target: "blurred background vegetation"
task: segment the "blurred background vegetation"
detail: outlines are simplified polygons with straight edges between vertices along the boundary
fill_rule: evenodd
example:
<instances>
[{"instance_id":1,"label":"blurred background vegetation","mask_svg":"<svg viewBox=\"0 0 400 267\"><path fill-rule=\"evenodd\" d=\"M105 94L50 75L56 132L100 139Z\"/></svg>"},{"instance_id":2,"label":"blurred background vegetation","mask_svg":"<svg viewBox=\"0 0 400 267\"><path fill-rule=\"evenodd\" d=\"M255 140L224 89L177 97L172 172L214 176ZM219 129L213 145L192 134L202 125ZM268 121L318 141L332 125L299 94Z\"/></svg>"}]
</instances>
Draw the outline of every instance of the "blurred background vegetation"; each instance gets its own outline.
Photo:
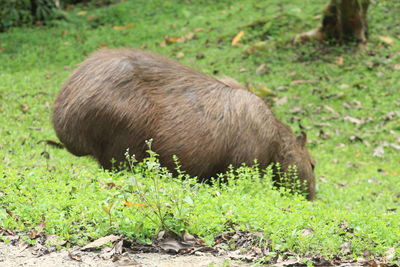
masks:
<instances>
[{"instance_id":1,"label":"blurred background vegetation","mask_svg":"<svg viewBox=\"0 0 400 267\"><path fill-rule=\"evenodd\" d=\"M6 31L8 28L18 26L51 24L54 20L66 18L66 13L62 11L64 9L68 10L72 5L80 4L84 5L101 6L119 2L122 0L0 0L0 32Z\"/></svg>"}]
</instances>

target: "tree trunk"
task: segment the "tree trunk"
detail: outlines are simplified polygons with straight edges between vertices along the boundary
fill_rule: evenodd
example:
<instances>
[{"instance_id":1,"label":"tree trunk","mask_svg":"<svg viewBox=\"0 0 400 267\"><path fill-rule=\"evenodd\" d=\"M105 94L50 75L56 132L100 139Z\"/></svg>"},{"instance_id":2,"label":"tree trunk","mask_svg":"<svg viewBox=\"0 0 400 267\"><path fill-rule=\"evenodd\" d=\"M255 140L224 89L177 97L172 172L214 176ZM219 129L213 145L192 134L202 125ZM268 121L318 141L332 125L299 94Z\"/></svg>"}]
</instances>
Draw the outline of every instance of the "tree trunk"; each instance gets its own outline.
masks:
<instances>
[{"instance_id":1,"label":"tree trunk","mask_svg":"<svg viewBox=\"0 0 400 267\"><path fill-rule=\"evenodd\" d=\"M327 40L331 40L341 44L348 42L356 42L362 46L366 44L368 35L367 13L370 1L368 0L331 0L323 12L322 24L317 28L307 32L297 35L294 40L294 43L300 43L311 40L317 40L322 41Z\"/></svg>"}]
</instances>

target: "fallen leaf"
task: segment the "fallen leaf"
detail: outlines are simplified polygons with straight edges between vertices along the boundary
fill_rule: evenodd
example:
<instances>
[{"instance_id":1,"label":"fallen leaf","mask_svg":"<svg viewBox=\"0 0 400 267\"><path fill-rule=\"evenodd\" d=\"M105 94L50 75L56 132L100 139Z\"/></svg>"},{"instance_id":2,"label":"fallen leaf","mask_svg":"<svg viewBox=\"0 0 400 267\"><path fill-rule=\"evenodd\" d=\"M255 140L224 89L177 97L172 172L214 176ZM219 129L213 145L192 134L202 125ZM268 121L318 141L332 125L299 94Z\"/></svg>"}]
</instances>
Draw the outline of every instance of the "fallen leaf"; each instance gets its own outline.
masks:
<instances>
[{"instance_id":1,"label":"fallen leaf","mask_svg":"<svg viewBox=\"0 0 400 267\"><path fill-rule=\"evenodd\" d=\"M82 16L87 14L87 11L80 11L76 14L79 16Z\"/></svg>"},{"instance_id":2,"label":"fallen leaf","mask_svg":"<svg viewBox=\"0 0 400 267\"><path fill-rule=\"evenodd\" d=\"M167 45L168 44L172 44L176 42L181 38L177 36L173 37L169 37L167 36L165 37L164 38L164 39Z\"/></svg>"},{"instance_id":3,"label":"fallen leaf","mask_svg":"<svg viewBox=\"0 0 400 267\"><path fill-rule=\"evenodd\" d=\"M269 72L268 68L266 68L265 64L262 64L258 66L256 70L256 73L260 75L264 75L268 73Z\"/></svg>"},{"instance_id":4,"label":"fallen leaf","mask_svg":"<svg viewBox=\"0 0 400 267\"><path fill-rule=\"evenodd\" d=\"M361 137L357 136L350 136L349 139L351 142L363 142L363 139Z\"/></svg>"},{"instance_id":5,"label":"fallen leaf","mask_svg":"<svg viewBox=\"0 0 400 267\"><path fill-rule=\"evenodd\" d=\"M201 53L197 53L196 55L196 59L201 59L205 58L205 54L200 52Z\"/></svg>"},{"instance_id":6,"label":"fallen leaf","mask_svg":"<svg viewBox=\"0 0 400 267\"><path fill-rule=\"evenodd\" d=\"M400 64L397 64L393 66L393 70L397 70L396 71L400 70Z\"/></svg>"},{"instance_id":7,"label":"fallen leaf","mask_svg":"<svg viewBox=\"0 0 400 267\"><path fill-rule=\"evenodd\" d=\"M312 235L314 232L314 230L310 227L308 227L302 230L302 234L307 237Z\"/></svg>"},{"instance_id":8,"label":"fallen leaf","mask_svg":"<svg viewBox=\"0 0 400 267\"><path fill-rule=\"evenodd\" d=\"M321 129L320 130L318 133L318 137L322 138L322 139L326 140L331 138L331 135L328 133L327 133Z\"/></svg>"},{"instance_id":9,"label":"fallen leaf","mask_svg":"<svg viewBox=\"0 0 400 267\"><path fill-rule=\"evenodd\" d=\"M287 96L283 96L283 97L276 100L275 103L275 104L279 106L280 105L282 105L287 104L288 100L288 97Z\"/></svg>"},{"instance_id":10,"label":"fallen leaf","mask_svg":"<svg viewBox=\"0 0 400 267\"><path fill-rule=\"evenodd\" d=\"M322 107L326 110L332 113L333 115L338 116L339 116L339 113L336 111L331 107L327 105L323 105Z\"/></svg>"},{"instance_id":11,"label":"fallen leaf","mask_svg":"<svg viewBox=\"0 0 400 267\"><path fill-rule=\"evenodd\" d=\"M78 261L82 261L82 256L75 252L76 253L74 253L70 251L68 251L68 256L73 260Z\"/></svg>"},{"instance_id":12,"label":"fallen leaf","mask_svg":"<svg viewBox=\"0 0 400 267\"><path fill-rule=\"evenodd\" d=\"M186 41L191 40L195 38L195 34L191 32L187 33L184 37L185 38L180 38L183 40L181 41Z\"/></svg>"},{"instance_id":13,"label":"fallen leaf","mask_svg":"<svg viewBox=\"0 0 400 267\"><path fill-rule=\"evenodd\" d=\"M20 106L22 111L25 113L29 110L29 106L26 104L21 104L21 106Z\"/></svg>"},{"instance_id":14,"label":"fallen leaf","mask_svg":"<svg viewBox=\"0 0 400 267\"><path fill-rule=\"evenodd\" d=\"M326 177L322 176L318 179L323 183L327 183L328 181Z\"/></svg>"},{"instance_id":15,"label":"fallen leaf","mask_svg":"<svg viewBox=\"0 0 400 267\"><path fill-rule=\"evenodd\" d=\"M176 58L180 59L178 58L182 58L186 55L182 52L179 52L176 56Z\"/></svg>"},{"instance_id":16,"label":"fallen leaf","mask_svg":"<svg viewBox=\"0 0 400 267\"><path fill-rule=\"evenodd\" d=\"M313 83L313 81L307 80L293 80L295 81L291 81L290 84L293 85L302 84L309 83Z\"/></svg>"},{"instance_id":17,"label":"fallen leaf","mask_svg":"<svg viewBox=\"0 0 400 267\"><path fill-rule=\"evenodd\" d=\"M380 157L380 158L384 156L384 150L382 146L378 146L378 147L374 149L373 154L374 157Z\"/></svg>"},{"instance_id":18,"label":"fallen leaf","mask_svg":"<svg viewBox=\"0 0 400 267\"><path fill-rule=\"evenodd\" d=\"M348 121L358 125L362 125L364 122L356 118L349 116L345 116L344 119L346 121Z\"/></svg>"},{"instance_id":19,"label":"fallen leaf","mask_svg":"<svg viewBox=\"0 0 400 267\"><path fill-rule=\"evenodd\" d=\"M392 247L388 249L385 254L385 258L389 261L391 261L395 256L396 252L394 247Z\"/></svg>"},{"instance_id":20,"label":"fallen leaf","mask_svg":"<svg viewBox=\"0 0 400 267\"><path fill-rule=\"evenodd\" d=\"M344 61L344 57L342 56L341 56L337 58L336 61L336 65L340 66L343 65Z\"/></svg>"},{"instance_id":21,"label":"fallen leaf","mask_svg":"<svg viewBox=\"0 0 400 267\"><path fill-rule=\"evenodd\" d=\"M141 267L142 265L136 261L137 260L126 258L124 258L115 262L117 265L118 266L127 266L131 267L136 266Z\"/></svg>"},{"instance_id":22,"label":"fallen leaf","mask_svg":"<svg viewBox=\"0 0 400 267\"><path fill-rule=\"evenodd\" d=\"M0 48L0 53L6 50L4 49L6 48L0 47Z\"/></svg>"},{"instance_id":23,"label":"fallen leaf","mask_svg":"<svg viewBox=\"0 0 400 267\"><path fill-rule=\"evenodd\" d=\"M257 52L261 52L267 49L267 43L265 41L261 41L251 45L244 50L243 53L249 54L253 54Z\"/></svg>"},{"instance_id":24,"label":"fallen leaf","mask_svg":"<svg viewBox=\"0 0 400 267\"><path fill-rule=\"evenodd\" d=\"M394 144L395 143L390 143L389 146L395 149L400 151L400 145Z\"/></svg>"},{"instance_id":25,"label":"fallen leaf","mask_svg":"<svg viewBox=\"0 0 400 267\"><path fill-rule=\"evenodd\" d=\"M243 36L244 36L245 32L244 31L240 31L232 40L231 45L234 46L238 45L238 44Z\"/></svg>"},{"instance_id":26,"label":"fallen leaf","mask_svg":"<svg viewBox=\"0 0 400 267\"><path fill-rule=\"evenodd\" d=\"M113 242L119 241L122 237L118 235L108 235L110 236L103 237L91 242L80 249L82 251L94 249L96 249L110 242L115 243Z\"/></svg>"},{"instance_id":27,"label":"fallen leaf","mask_svg":"<svg viewBox=\"0 0 400 267\"><path fill-rule=\"evenodd\" d=\"M124 205L130 207L134 206L133 205L132 202L128 201L124 201L123 204Z\"/></svg>"},{"instance_id":28,"label":"fallen leaf","mask_svg":"<svg viewBox=\"0 0 400 267\"><path fill-rule=\"evenodd\" d=\"M92 21L98 18L97 17L97 16L93 14L92 14L88 16L87 19L88 21Z\"/></svg>"},{"instance_id":29,"label":"fallen leaf","mask_svg":"<svg viewBox=\"0 0 400 267\"><path fill-rule=\"evenodd\" d=\"M122 30L129 29L134 27L134 24L130 23L122 26L113 26L113 29L118 30Z\"/></svg>"},{"instance_id":30,"label":"fallen leaf","mask_svg":"<svg viewBox=\"0 0 400 267\"><path fill-rule=\"evenodd\" d=\"M42 232L35 229L34 229L32 230L31 230L28 236L30 239L35 239L43 234L42 233Z\"/></svg>"},{"instance_id":31,"label":"fallen leaf","mask_svg":"<svg viewBox=\"0 0 400 267\"><path fill-rule=\"evenodd\" d=\"M198 27L194 29L194 32L200 32L204 30L203 28L199 27Z\"/></svg>"},{"instance_id":32,"label":"fallen leaf","mask_svg":"<svg viewBox=\"0 0 400 267\"><path fill-rule=\"evenodd\" d=\"M341 252L346 255L351 253L351 242L346 242L342 244L341 247Z\"/></svg>"},{"instance_id":33,"label":"fallen leaf","mask_svg":"<svg viewBox=\"0 0 400 267\"><path fill-rule=\"evenodd\" d=\"M394 41L391 37L381 36L379 36L379 40L388 45L393 45Z\"/></svg>"},{"instance_id":34,"label":"fallen leaf","mask_svg":"<svg viewBox=\"0 0 400 267\"><path fill-rule=\"evenodd\" d=\"M9 211L6 207L5 209L6 213L10 216L16 220L18 220L21 218L19 216L15 214L10 210Z\"/></svg>"},{"instance_id":35,"label":"fallen leaf","mask_svg":"<svg viewBox=\"0 0 400 267\"><path fill-rule=\"evenodd\" d=\"M108 47L108 43L106 42L100 42L99 45L100 48L107 48Z\"/></svg>"},{"instance_id":36,"label":"fallen leaf","mask_svg":"<svg viewBox=\"0 0 400 267\"><path fill-rule=\"evenodd\" d=\"M61 246L65 245L67 241L61 239L59 236L55 235L47 235L45 244L48 246Z\"/></svg>"},{"instance_id":37,"label":"fallen leaf","mask_svg":"<svg viewBox=\"0 0 400 267\"><path fill-rule=\"evenodd\" d=\"M302 108L298 107L295 107L290 110L289 111L290 113L299 114L305 114L305 112Z\"/></svg>"}]
</instances>

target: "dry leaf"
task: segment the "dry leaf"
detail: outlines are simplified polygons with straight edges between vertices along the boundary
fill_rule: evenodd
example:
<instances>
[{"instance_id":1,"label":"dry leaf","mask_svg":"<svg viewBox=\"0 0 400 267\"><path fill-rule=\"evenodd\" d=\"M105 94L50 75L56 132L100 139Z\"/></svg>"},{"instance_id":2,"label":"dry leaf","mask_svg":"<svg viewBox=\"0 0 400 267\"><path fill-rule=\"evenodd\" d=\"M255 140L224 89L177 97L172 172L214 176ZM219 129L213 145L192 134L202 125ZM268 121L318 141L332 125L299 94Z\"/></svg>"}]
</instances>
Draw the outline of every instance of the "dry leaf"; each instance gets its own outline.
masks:
<instances>
[{"instance_id":1,"label":"dry leaf","mask_svg":"<svg viewBox=\"0 0 400 267\"><path fill-rule=\"evenodd\" d=\"M113 26L113 29L118 30L122 30L129 29L134 27L134 24L130 23L122 26Z\"/></svg>"},{"instance_id":2,"label":"dry leaf","mask_svg":"<svg viewBox=\"0 0 400 267\"><path fill-rule=\"evenodd\" d=\"M174 37L165 37L165 40L167 44L171 44L176 42L181 38L176 36Z\"/></svg>"},{"instance_id":3,"label":"dry leaf","mask_svg":"<svg viewBox=\"0 0 400 267\"><path fill-rule=\"evenodd\" d=\"M307 237L313 234L314 232L314 230L310 227L308 227L302 230L302 234Z\"/></svg>"},{"instance_id":4,"label":"dry leaf","mask_svg":"<svg viewBox=\"0 0 400 267\"><path fill-rule=\"evenodd\" d=\"M6 48L0 47L0 53L4 51L5 49Z\"/></svg>"},{"instance_id":5,"label":"dry leaf","mask_svg":"<svg viewBox=\"0 0 400 267\"><path fill-rule=\"evenodd\" d=\"M29 106L26 104L21 104L21 109L24 113L28 111L29 110Z\"/></svg>"},{"instance_id":6,"label":"dry leaf","mask_svg":"<svg viewBox=\"0 0 400 267\"><path fill-rule=\"evenodd\" d=\"M400 70L400 64L397 64L393 66L393 70L397 70L395 71Z\"/></svg>"},{"instance_id":7,"label":"dry leaf","mask_svg":"<svg viewBox=\"0 0 400 267\"><path fill-rule=\"evenodd\" d=\"M391 37L381 36L379 36L379 40L388 45L393 45L394 41Z\"/></svg>"},{"instance_id":8,"label":"dry leaf","mask_svg":"<svg viewBox=\"0 0 400 267\"><path fill-rule=\"evenodd\" d=\"M305 114L305 111L300 107L295 107L290 110L289 111L290 113L299 114Z\"/></svg>"},{"instance_id":9,"label":"dry leaf","mask_svg":"<svg viewBox=\"0 0 400 267\"><path fill-rule=\"evenodd\" d=\"M41 235L42 233L42 232L35 229L33 229L29 234L28 238L29 237L31 239L35 239Z\"/></svg>"},{"instance_id":10,"label":"dry leaf","mask_svg":"<svg viewBox=\"0 0 400 267\"><path fill-rule=\"evenodd\" d=\"M396 248L392 247L390 248L386 251L385 256L388 261L392 260L395 256L396 252L395 253L395 249Z\"/></svg>"},{"instance_id":11,"label":"dry leaf","mask_svg":"<svg viewBox=\"0 0 400 267\"><path fill-rule=\"evenodd\" d=\"M282 105L287 104L288 100L288 98L289 97L285 96L281 98L276 100L276 105Z\"/></svg>"},{"instance_id":12,"label":"dry leaf","mask_svg":"<svg viewBox=\"0 0 400 267\"><path fill-rule=\"evenodd\" d=\"M311 83L314 81L306 80L295 80L289 83L292 85L303 84L307 83Z\"/></svg>"},{"instance_id":13,"label":"dry leaf","mask_svg":"<svg viewBox=\"0 0 400 267\"><path fill-rule=\"evenodd\" d=\"M196 59L201 59L205 58L205 54L200 52L201 53L197 53L196 55Z\"/></svg>"},{"instance_id":14,"label":"dry leaf","mask_svg":"<svg viewBox=\"0 0 400 267\"><path fill-rule=\"evenodd\" d=\"M383 157L384 155L384 150L382 146L378 146L378 147L374 149L373 154L374 157Z\"/></svg>"},{"instance_id":15,"label":"dry leaf","mask_svg":"<svg viewBox=\"0 0 400 267\"><path fill-rule=\"evenodd\" d=\"M346 121L348 121L356 124L359 125L363 124L364 122L356 118L349 116L345 116L344 119Z\"/></svg>"},{"instance_id":16,"label":"dry leaf","mask_svg":"<svg viewBox=\"0 0 400 267\"><path fill-rule=\"evenodd\" d=\"M232 40L231 44L232 46L236 46L240 41L242 37L243 37L245 33L244 31L240 31Z\"/></svg>"},{"instance_id":17,"label":"dry leaf","mask_svg":"<svg viewBox=\"0 0 400 267\"><path fill-rule=\"evenodd\" d=\"M70 251L69 250L68 255L72 260L78 261L82 261L82 256L76 253L72 254L74 253Z\"/></svg>"},{"instance_id":18,"label":"dry leaf","mask_svg":"<svg viewBox=\"0 0 400 267\"><path fill-rule=\"evenodd\" d=\"M344 61L344 58L345 57L341 56L337 58L336 61L336 65L341 66L339 65L343 65Z\"/></svg>"},{"instance_id":19,"label":"dry leaf","mask_svg":"<svg viewBox=\"0 0 400 267\"><path fill-rule=\"evenodd\" d=\"M339 116L339 113L333 109L333 108L327 105L323 105L323 108L328 111L332 113L333 115L338 116Z\"/></svg>"},{"instance_id":20,"label":"dry leaf","mask_svg":"<svg viewBox=\"0 0 400 267\"><path fill-rule=\"evenodd\" d=\"M87 14L87 11L81 11L77 13L78 16L82 16Z\"/></svg>"},{"instance_id":21,"label":"dry leaf","mask_svg":"<svg viewBox=\"0 0 400 267\"><path fill-rule=\"evenodd\" d=\"M97 16L93 14L92 14L88 16L87 19L88 21L92 21L98 18L97 17Z\"/></svg>"},{"instance_id":22,"label":"dry leaf","mask_svg":"<svg viewBox=\"0 0 400 267\"><path fill-rule=\"evenodd\" d=\"M182 52L179 52L176 57L176 58L180 59L178 58L182 58L186 55Z\"/></svg>"},{"instance_id":23,"label":"dry leaf","mask_svg":"<svg viewBox=\"0 0 400 267\"><path fill-rule=\"evenodd\" d=\"M66 242L66 241L61 239L59 236L55 235L48 235L46 236L46 240L45 244L49 246L49 245L52 246L62 246L67 243Z\"/></svg>"},{"instance_id":24,"label":"dry leaf","mask_svg":"<svg viewBox=\"0 0 400 267\"><path fill-rule=\"evenodd\" d=\"M350 254L351 252L351 244L350 242L346 242L342 244L341 247L341 252L344 254Z\"/></svg>"},{"instance_id":25,"label":"dry leaf","mask_svg":"<svg viewBox=\"0 0 400 267\"><path fill-rule=\"evenodd\" d=\"M133 206L132 202L128 201L124 201L123 204L123 205L131 207Z\"/></svg>"},{"instance_id":26,"label":"dry leaf","mask_svg":"<svg viewBox=\"0 0 400 267\"><path fill-rule=\"evenodd\" d=\"M96 249L110 242L114 243L115 242L120 240L121 238L121 236L117 235L108 235L110 236L103 237L96 240L86 245L79 250L85 251L84 250Z\"/></svg>"},{"instance_id":27,"label":"dry leaf","mask_svg":"<svg viewBox=\"0 0 400 267\"><path fill-rule=\"evenodd\" d=\"M318 133L318 137L322 138L322 139L326 140L331 138L331 135L330 134L326 132L321 129Z\"/></svg>"}]
</instances>

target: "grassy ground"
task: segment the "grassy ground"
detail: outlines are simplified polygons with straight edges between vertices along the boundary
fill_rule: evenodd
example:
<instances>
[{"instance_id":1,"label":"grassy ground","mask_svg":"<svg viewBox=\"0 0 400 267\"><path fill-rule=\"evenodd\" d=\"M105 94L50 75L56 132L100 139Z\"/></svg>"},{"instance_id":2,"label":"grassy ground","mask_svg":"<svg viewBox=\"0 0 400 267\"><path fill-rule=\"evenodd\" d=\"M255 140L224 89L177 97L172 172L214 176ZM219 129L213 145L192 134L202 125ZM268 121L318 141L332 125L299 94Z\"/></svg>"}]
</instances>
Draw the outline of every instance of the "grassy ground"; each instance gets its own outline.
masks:
<instances>
[{"instance_id":1,"label":"grassy ground","mask_svg":"<svg viewBox=\"0 0 400 267\"><path fill-rule=\"evenodd\" d=\"M186 231L198 235L211 244L215 235L225 231L263 231L269 240L271 255L289 250L301 255L357 257L367 254L400 264L400 182L400 154L400 51L400 24L397 17L400 11L400 4L395 1L380 1L372 5L370 12L370 42L365 53L355 54L351 47L340 48L311 44L296 47L289 42L294 35L317 26L319 14L326 1L275 0L267 1L202 1L178 0L171 1L139 0L95 9L80 7L70 10L65 21L53 22L53 27L16 28L0 35L0 206L0 229L12 229L32 242L26 234L35 228L48 234L55 234L72 244L81 244L112 232L148 242L162 226L177 231ZM254 168L240 170L237 181L221 186L194 185L192 180L171 179L156 163L153 156L130 171L115 174L102 171L92 159L74 157L67 152L48 145L43 140L56 139L50 122L52 102L62 83L78 63L94 50L104 47L141 47L170 57L211 75L227 75L235 78L267 100L279 118L298 132L300 127L306 129L310 141L309 148L317 163L317 201L311 204L299 196L282 195L271 189L270 177L261 180ZM231 45L231 40L242 30L244 34L238 45ZM45 222L44 230L36 225Z\"/></svg>"}]
</instances>

